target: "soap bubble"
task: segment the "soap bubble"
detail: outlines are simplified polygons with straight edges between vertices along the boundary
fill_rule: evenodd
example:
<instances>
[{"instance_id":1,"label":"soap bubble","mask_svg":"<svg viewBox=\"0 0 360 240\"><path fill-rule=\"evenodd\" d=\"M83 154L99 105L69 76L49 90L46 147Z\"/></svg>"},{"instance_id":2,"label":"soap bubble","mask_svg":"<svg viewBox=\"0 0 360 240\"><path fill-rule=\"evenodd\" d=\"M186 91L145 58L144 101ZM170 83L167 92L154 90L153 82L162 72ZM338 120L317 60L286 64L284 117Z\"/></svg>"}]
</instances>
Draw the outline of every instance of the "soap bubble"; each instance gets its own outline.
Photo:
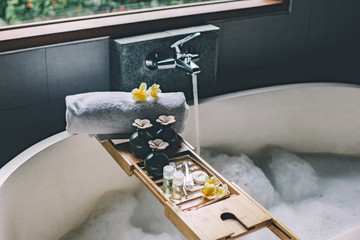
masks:
<instances>
[{"instance_id":1,"label":"soap bubble","mask_svg":"<svg viewBox=\"0 0 360 240\"><path fill-rule=\"evenodd\" d=\"M272 181L274 186L284 199L284 200L291 201L301 200L301 199L316 195L319 192L318 179L317 175L311 165L303 159L298 156L294 154L277 148L270 149L269 155L270 155L265 163L266 165L265 169L269 169L268 170L267 174Z\"/></svg>"},{"instance_id":2,"label":"soap bubble","mask_svg":"<svg viewBox=\"0 0 360 240\"><path fill-rule=\"evenodd\" d=\"M256 160L257 166L247 155L232 156L207 149L202 151L203 158L227 179L236 183L258 201L269 209L271 213L303 240L325 240L352 229L360 225L360 205L358 201L360 197L360 159L351 157L307 155L302 156L277 148L268 151L268 156L262 161ZM164 215L164 208L159 202L145 187L141 187L139 191L135 194L117 191L107 193L100 198L89 218L79 227L65 234L61 240L96 240L100 239L113 240L141 239L152 240L176 240L185 239L181 234ZM278 239L271 231L265 229L246 236L241 239L262 240Z\"/></svg>"},{"instance_id":3,"label":"soap bubble","mask_svg":"<svg viewBox=\"0 0 360 240\"><path fill-rule=\"evenodd\" d=\"M268 209L271 213L302 239L306 240L310 240L314 239L321 240L329 239L355 228L360 225L360 205L358 201L360 198L360 158L329 155L308 155L300 156L284 150L276 149L270 149L268 159L262 163L262 168L266 172L272 167L272 174L274 179L278 179L274 189L277 191L282 191L282 195L290 194L293 182L292 181L286 182L286 179L295 176L299 177L302 181L297 182L294 187L299 193L290 201L279 201ZM269 231L258 231L260 232L248 235L243 239L257 240L270 239L278 239L274 234ZM278 170L275 166L281 162L286 166L284 167L280 165ZM303 178L299 173L304 173L309 179ZM283 172L289 168L290 174ZM310 191L305 189L306 186L310 187ZM266 169L266 164L271 165ZM284 159L290 159L289 163ZM316 182L315 187L311 185Z\"/></svg>"},{"instance_id":4,"label":"soap bubble","mask_svg":"<svg viewBox=\"0 0 360 240\"><path fill-rule=\"evenodd\" d=\"M206 161L230 181L234 182L242 188L246 192L250 195L265 207L271 206L277 198L277 196L273 187L270 182L266 177L261 169L255 165L253 161L247 156L243 154L239 156L230 156L226 154L217 152L207 149L202 149L201 154Z\"/></svg>"},{"instance_id":5,"label":"soap bubble","mask_svg":"<svg viewBox=\"0 0 360 240\"><path fill-rule=\"evenodd\" d=\"M134 239L163 240L184 239L180 232L163 216L163 207L145 187L141 187L138 197L131 194L118 191L108 192L101 197L88 220L83 223L80 227L69 232L62 237L61 240L95 240L104 239L109 240Z\"/></svg>"}]
</instances>

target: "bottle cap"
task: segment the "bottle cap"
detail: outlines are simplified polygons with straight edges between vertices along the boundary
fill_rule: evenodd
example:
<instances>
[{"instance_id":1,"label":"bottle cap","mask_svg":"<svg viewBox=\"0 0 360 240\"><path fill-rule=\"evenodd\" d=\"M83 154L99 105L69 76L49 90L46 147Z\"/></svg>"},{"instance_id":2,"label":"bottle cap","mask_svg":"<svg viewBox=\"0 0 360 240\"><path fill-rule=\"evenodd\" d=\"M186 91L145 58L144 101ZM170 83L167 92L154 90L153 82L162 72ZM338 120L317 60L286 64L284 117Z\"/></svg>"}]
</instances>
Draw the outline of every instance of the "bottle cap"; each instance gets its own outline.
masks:
<instances>
[{"instance_id":1,"label":"bottle cap","mask_svg":"<svg viewBox=\"0 0 360 240\"><path fill-rule=\"evenodd\" d=\"M178 185L183 184L184 178L184 174L181 172L175 172L173 176L173 183L178 184Z\"/></svg>"},{"instance_id":2,"label":"bottle cap","mask_svg":"<svg viewBox=\"0 0 360 240\"><path fill-rule=\"evenodd\" d=\"M175 171L174 167L170 165L166 165L165 167L164 165L163 172L163 177L166 178L171 178L169 179L173 178L173 176L175 172Z\"/></svg>"}]
</instances>

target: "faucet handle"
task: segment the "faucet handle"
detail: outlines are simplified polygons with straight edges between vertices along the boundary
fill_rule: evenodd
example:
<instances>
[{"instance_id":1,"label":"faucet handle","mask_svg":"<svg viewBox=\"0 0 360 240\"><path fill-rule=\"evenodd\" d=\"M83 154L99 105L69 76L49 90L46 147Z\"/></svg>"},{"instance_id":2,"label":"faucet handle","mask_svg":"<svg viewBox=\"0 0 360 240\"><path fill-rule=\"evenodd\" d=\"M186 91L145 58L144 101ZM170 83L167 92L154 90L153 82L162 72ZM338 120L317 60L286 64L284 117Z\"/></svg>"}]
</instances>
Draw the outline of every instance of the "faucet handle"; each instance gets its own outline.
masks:
<instances>
[{"instance_id":1,"label":"faucet handle","mask_svg":"<svg viewBox=\"0 0 360 240\"><path fill-rule=\"evenodd\" d=\"M188 57L191 61L195 61L199 60L199 54L195 54L187 53L186 56L187 59Z\"/></svg>"},{"instance_id":2,"label":"faucet handle","mask_svg":"<svg viewBox=\"0 0 360 240\"><path fill-rule=\"evenodd\" d=\"M181 39L177 41L171 45L171 48L175 48L176 52L179 53L180 53L179 45L180 46L181 46L185 43L202 34L199 32L195 32L197 33L194 33L185 37L186 38Z\"/></svg>"}]
</instances>

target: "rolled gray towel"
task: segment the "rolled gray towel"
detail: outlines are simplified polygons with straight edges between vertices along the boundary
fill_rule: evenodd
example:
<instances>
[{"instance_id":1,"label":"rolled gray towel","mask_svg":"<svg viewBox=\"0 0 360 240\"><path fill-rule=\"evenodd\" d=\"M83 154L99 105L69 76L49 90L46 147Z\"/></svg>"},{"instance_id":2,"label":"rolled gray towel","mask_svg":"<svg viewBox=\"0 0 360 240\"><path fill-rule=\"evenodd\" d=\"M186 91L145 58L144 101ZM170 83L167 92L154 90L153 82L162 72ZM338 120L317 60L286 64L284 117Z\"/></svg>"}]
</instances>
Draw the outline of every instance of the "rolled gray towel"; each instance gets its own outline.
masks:
<instances>
[{"instance_id":1,"label":"rolled gray towel","mask_svg":"<svg viewBox=\"0 0 360 240\"><path fill-rule=\"evenodd\" d=\"M132 94L127 92L93 92L87 93L72 95L66 97L66 120L67 124L66 128L69 133L77 134L82 133L98 135L99 134L116 134L127 135L136 131L132 125L135 119L149 119L155 125L157 118L161 115L171 115L175 116L176 121L173 126L176 132L180 133L184 130L185 122L188 117L188 112L189 106L187 105L185 96L182 92L166 93L160 93L158 99L150 99L144 102L135 102L132 98Z\"/></svg>"}]
</instances>

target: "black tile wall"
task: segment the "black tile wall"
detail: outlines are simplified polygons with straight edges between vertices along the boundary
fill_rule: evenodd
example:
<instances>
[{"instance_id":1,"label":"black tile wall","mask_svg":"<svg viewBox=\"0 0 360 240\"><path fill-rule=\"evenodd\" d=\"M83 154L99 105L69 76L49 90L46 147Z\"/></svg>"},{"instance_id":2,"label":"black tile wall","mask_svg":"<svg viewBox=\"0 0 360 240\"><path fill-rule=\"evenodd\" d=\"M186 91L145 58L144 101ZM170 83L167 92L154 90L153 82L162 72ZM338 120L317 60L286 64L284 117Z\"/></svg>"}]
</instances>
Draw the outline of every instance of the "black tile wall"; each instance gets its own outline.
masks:
<instances>
[{"instance_id":1,"label":"black tile wall","mask_svg":"<svg viewBox=\"0 0 360 240\"><path fill-rule=\"evenodd\" d=\"M50 106L50 119L51 133L53 133L54 134L65 130L66 125L65 120L65 114L66 108L65 99L61 99L57 100L54 100L49 102Z\"/></svg>"},{"instance_id":2,"label":"black tile wall","mask_svg":"<svg viewBox=\"0 0 360 240\"><path fill-rule=\"evenodd\" d=\"M49 94L50 100L63 99L65 96L79 93L95 91L105 91L109 89L109 43L108 39L94 40L96 41L81 42L74 44L59 45L52 47L46 49L47 69L48 74Z\"/></svg>"},{"instance_id":3,"label":"black tile wall","mask_svg":"<svg viewBox=\"0 0 360 240\"><path fill-rule=\"evenodd\" d=\"M4 54L0 54L0 110L10 109L16 107L47 101L47 87L46 72L45 49L37 49L28 51Z\"/></svg>"},{"instance_id":4,"label":"black tile wall","mask_svg":"<svg viewBox=\"0 0 360 240\"><path fill-rule=\"evenodd\" d=\"M291 14L285 14L233 21L217 24L222 30L220 45L217 85L218 93L223 93L269 86L297 83L318 82L330 82L360 84L360 73L357 69L360 37L360 2L355 0L344 1L326 0L293 0Z\"/></svg>"},{"instance_id":5,"label":"black tile wall","mask_svg":"<svg viewBox=\"0 0 360 240\"><path fill-rule=\"evenodd\" d=\"M1 149L0 154L0 167L7 163L11 159L27 148L49 136L50 132L50 125L49 104L45 102L37 104L14 108L9 110L4 110L0 112L1 137L0 142Z\"/></svg>"},{"instance_id":6,"label":"black tile wall","mask_svg":"<svg viewBox=\"0 0 360 240\"><path fill-rule=\"evenodd\" d=\"M360 2L356 0L336 1L338 0L313 0L311 23L309 29L309 44L313 49L322 48L322 49L340 46L356 39L360 36Z\"/></svg>"},{"instance_id":7,"label":"black tile wall","mask_svg":"<svg viewBox=\"0 0 360 240\"><path fill-rule=\"evenodd\" d=\"M312 0L294 0L291 14L284 14L244 19L222 23L221 46L221 51L219 55L219 71L225 71L231 69L245 69L266 66L270 64L274 64L284 59L291 58L303 51L307 38L307 33L310 17L311 4Z\"/></svg>"},{"instance_id":8,"label":"black tile wall","mask_svg":"<svg viewBox=\"0 0 360 240\"><path fill-rule=\"evenodd\" d=\"M109 42L107 38L90 40L45 47L0 54L0 131L2 135L0 142L0 168L18 154L34 144L52 135L65 130L65 96L67 95L91 91L104 91L109 90Z\"/></svg>"}]
</instances>

